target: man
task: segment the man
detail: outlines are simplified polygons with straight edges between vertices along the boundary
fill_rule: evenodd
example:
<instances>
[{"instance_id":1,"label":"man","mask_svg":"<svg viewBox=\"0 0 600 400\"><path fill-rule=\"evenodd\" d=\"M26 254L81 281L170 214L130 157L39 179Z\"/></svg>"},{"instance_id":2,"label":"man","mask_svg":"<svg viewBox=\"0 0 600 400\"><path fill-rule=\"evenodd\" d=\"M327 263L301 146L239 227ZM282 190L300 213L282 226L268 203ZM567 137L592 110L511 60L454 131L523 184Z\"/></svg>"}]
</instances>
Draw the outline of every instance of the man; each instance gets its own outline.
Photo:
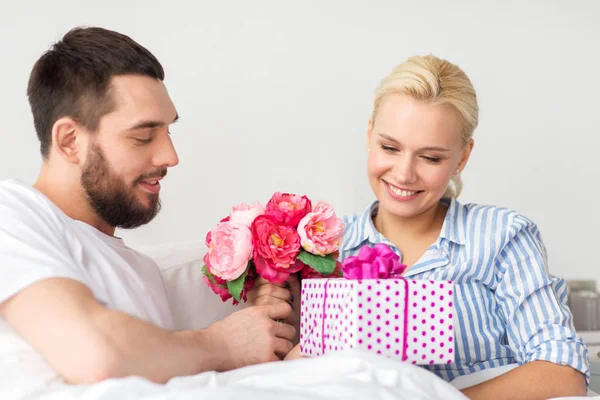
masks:
<instances>
[{"instance_id":1,"label":"man","mask_svg":"<svg viewBox=\"0 0 600 400\"><path fill-rule=\"evenodd\" d=\"M278 360L290 351L295 333L294 327L274 321L289 317L292 308L286 303L253 307L239 311L204 330L173 332L165 290L156 264L149 258L129 248L114 234L117 227L131 229L150 222L160 209L160 180L179 162L169 134L169 126L177 120L178 115L163 83L164 73L162 66L150 52L125 35L99 28L76 28L68 33L37 61L30 75L28 94L43 158L40 174L33 187L15 180L0 182L0 335L0 365L18 377L35 372L48 377L55 373L70 383L94 383L108 378L136 375L163 383L175 376L189 375L209 370L223 371L247 365Z\"/></svg>"}]
</instances>

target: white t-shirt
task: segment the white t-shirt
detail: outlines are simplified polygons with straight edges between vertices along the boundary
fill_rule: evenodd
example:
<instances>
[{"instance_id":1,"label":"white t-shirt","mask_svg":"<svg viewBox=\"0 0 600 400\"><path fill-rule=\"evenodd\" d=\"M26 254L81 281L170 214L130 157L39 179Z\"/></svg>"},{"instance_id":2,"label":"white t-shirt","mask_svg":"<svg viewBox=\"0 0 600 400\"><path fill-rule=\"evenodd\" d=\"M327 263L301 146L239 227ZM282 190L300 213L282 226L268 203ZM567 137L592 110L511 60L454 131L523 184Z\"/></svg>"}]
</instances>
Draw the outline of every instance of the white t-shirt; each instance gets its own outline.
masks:
<instances>
[{"instance_id":1,"label":"white t-shirt","mask_svg":"<svg viewBox=\"0 0 600 400\"><path fill-rule=\"evenodd\" d=\"M36 281L58 277L74 279L89 287L96 299L107 308L119 310L168 330L173 329L166 291L158 266L152 259L127 247L121 239L106 235L87 224L70 218L40 192L28 185L16 180L0 181L0 304ZM31 390L62 381L41 355L24 340L0 316L0 399L3 393L15 395L26 387Z\"/></svg>"}]
</instances>

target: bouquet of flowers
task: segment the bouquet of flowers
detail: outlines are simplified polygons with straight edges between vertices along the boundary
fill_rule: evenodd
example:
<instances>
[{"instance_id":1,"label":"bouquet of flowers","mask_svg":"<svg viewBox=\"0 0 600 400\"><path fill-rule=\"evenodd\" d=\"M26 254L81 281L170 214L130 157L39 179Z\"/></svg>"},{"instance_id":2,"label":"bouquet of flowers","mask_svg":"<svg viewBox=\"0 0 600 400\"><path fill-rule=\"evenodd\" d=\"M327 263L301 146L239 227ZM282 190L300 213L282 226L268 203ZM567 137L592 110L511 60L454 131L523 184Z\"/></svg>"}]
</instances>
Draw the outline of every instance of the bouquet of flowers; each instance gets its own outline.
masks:
<instances>
[{"instance_id":1,"label":"bouquet of flowers","mask_svg":"<svg viewBox=\"0 0 600 400\"><path fill-rule=\"evenodd\" d=\"M206 235L206 244L208 251L204 257L205 266L203 268L204 280L223 301L233 298L234 305L247 299L247 294L253 287L259 276L274 284L283 283L291 274L298 273L303 278L341 277L340 263L336 260L344 231L344 225L331 206L324 202L318 202L313 206L311 200L305 196L300 195L276 192L264 208L259 202L249 205L242 203L232 208L229 216L223 219Z\"/></svg>"}]
</instances>

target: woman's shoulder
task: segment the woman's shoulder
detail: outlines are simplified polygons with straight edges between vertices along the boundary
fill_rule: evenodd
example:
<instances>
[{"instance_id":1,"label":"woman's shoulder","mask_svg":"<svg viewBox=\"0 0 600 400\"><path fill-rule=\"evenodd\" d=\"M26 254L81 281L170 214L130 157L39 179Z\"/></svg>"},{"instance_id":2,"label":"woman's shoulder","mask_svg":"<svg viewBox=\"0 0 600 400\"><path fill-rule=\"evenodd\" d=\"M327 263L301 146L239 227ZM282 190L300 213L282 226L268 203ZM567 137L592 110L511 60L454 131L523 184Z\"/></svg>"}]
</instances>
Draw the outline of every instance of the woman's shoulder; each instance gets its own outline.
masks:
<instances>
[{"instance_id":1,"label":"woman's shoulder","mask_svg":"<svg viewBox=\"0 0 600 400\"><path fill-rule=\"evenodd\" d=\"M513 209L496 205L490 205L474 203L469 203L458 206L463 208L462 212L464 213L467 220L474 221L482 219L488 219L494 221L502 222L502 225L510 226L515 224L520 225L528 225L535 224L533 220Z\"/></svg>"},{"instance_id":2,"label":"woman's shoulder","mask_svg":"<svg viewBox=\"0 0 600 400\"><path fill-rule=\"evenodd\" d=\"M526 231L539 238L539 231L535 222L530 218L513 209L501 206L472 203L460 204L455 201L455 207L450 207L449 212L453 212L451 217L455 220L455 226L462 231L466 239L474 240L482 237L502 239L508 241L522 231Z\"/></svg>"}]
</instances>

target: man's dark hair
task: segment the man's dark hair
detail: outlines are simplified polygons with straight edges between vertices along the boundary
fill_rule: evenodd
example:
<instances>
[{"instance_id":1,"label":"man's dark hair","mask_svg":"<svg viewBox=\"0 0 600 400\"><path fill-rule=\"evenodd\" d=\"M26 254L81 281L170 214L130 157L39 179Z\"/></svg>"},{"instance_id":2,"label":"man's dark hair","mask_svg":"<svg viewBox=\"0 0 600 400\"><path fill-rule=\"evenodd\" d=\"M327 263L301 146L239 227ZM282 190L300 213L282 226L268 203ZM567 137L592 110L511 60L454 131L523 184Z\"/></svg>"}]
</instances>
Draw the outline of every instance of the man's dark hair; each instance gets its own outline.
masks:
<instances>
[{"instance_id":1,"label":"man's dark hair","mask_svg":"<svg viewBox=\"0 0 600 400\"><path fill-rule=\"evenodd\" d=\"M59 118L69 116L90 131L97 129L101 117L112 110L114 105L110 95L110 87L111 77L128 74L146 76L164 80L164 70L153 54L127 36L116 32L96 27L77 27L69 32L40 57L34 66L30 75L27 91L43 158L47 158L51 147L53 123Z\"/></svg>"}]
</instances>

